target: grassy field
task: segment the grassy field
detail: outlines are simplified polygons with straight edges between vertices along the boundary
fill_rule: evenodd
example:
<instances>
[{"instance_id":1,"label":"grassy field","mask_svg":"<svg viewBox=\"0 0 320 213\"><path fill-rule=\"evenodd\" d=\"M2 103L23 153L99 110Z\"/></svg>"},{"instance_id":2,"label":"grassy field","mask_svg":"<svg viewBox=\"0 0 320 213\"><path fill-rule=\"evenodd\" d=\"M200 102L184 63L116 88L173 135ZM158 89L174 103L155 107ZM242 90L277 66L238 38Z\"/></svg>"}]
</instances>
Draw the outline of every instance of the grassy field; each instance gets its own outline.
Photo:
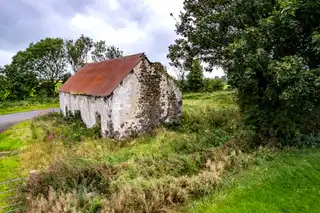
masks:
<instances>
[{"instance_id":1,"label":"grassy field","mask_svg":"<svg viewBox=\"0 0 320 213\"><path fill-rule=\"evenodd\" d=\"M50 115L20 124L0 135L0 151L12 151L16 153L1 159L0 180L22 176L27 176L30 170L37 169L39 177L25 189L28 193L24 212L56 212L61 208L73 212L151 212L180 211L179 206L185 206L183 211L198 212L212 212L215 208L232 212L231 206L235 206L234 212L243 205L242 211L255 212L245 205L242 195L249 196L247 204L252 204L252 208L267 205L263 203L262 191L254 190L262 184L277 185L277 178L296 176L299 172L299 159L306 160L313 166L319 156L317 150L309 152L314 154L314 158L303 158L309 155L294 151L275 154L266 149L242 152L240 146L251 139L251 132L241 125L239 111L235 104L232 92L216 92L218 93L188 94L183 96L183 117L180 125L159 127L152 133L122 142L100 138L96 135L97 129L86 129L82 122L67 120L56 114ZM320 179L305 178L305 183L318 188L314 183ZM298 196L303 187L296 192L289 187L292 197ZM279 183L279 188L275 187L274 193L279 193L283 184ZM311 202L317 194L313 193L309 198ZM301 165L304 169L315 174L312 168L308 169ZM308 193L312 193L312 188L308 187ZM314 171L320 168L314 166ZM248 191L249 194L240 194Z\"/></svg>"},{"instance_id":2,"label":"grassy field","mask_svg":"<svg viewBox=\"0 0 320 213\"><path fill-rule=\"evenodd\" d=\"M320 149L311 149L307 150L298 150L284 151L277 153L273 160L265 163L258 166L254 166L247 171L243 171L240 175L227 179L221 188L211 196L196 202L191 203L181 212L196 213L208 213L215 212L219 213L252 212L268 212L273 213L288 212L292 213L307 212L320 212L320 155Z\"/></svg>"},{"instance_id":3,"label":"grassy field","mask_svg":"<svg viewBox=\"0 0 320 213\"><path fill-rule=\"evenodd\" d=\"M20 164L19 153L25 144L24 145L24 141L29 140L28 136L30 131L30 121L18 124L14 126L10 129L0 134L0 182L27 176L27 174L21 174ZM0 187L0 208L5 206L9 204L4 199L8 197L15 196L11 193L1 193L6 190L10 190L15 184L4 185L6 184L1 184ZM6 154L12 152L12 153L8 155Z\"/></svg>"},{"instance_id":4,"label":"grassy field","mask_svg":"<svg viewBox=\"0 0 320 213\"><path fill-rule=\"evenodd\" d=\"M33 99L22 101L18 101L10 102L8 101L0 103L0 115L9 114L20 112L30 111L34 110L38 110L50 108L55 108L59 107L59 100L56 98L49 98L45 99Z\"/></svg>"}]
</instances>

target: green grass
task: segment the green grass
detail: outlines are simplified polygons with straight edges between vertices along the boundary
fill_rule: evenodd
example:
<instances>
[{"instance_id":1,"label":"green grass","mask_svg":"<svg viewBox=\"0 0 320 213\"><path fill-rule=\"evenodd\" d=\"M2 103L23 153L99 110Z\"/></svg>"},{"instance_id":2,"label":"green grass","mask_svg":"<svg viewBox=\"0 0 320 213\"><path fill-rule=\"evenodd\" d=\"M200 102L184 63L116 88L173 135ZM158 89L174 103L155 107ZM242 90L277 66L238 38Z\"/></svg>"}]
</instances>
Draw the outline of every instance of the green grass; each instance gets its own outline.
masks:
<instances>
[{"instance_id":1,"label":"green grass","mask_svg":"<svg viewBox=\"0 0 320 213\"><path fill-rule=\"evenodd\" d=\"M18 177L18 175L16 172L19 165L19 163L18 156L11 156L1 159L0 160L0 182L3 181Z\"/></svg>"},{"instance_id":2,"label":"green grass","mask_svg":"<svg viewBox=\"0 0 320 213\"><path fill-rule=\"evenodd\" d=\"M5 151L9 151L16 150L22 147L24 143L23 142L26 138L27 135L30 130L30 122L28 121L26 121L15 125L6 131L0 134L0 152Z\"/></svg>"},{"instance_id":3,"label":"green grass","mask_svg":"<svg viewBox=\"0 0 320 213\"><path fill-rule=\"evenodd\" d=\"M272 213L283 212L297 213L302 212L320 212L320 149L309 149L299 151L295 150L291 151L285 151L278 153L272 161L253 167L247 171L243 172L242 175L233 180L230 178L220 190L212 196L188 205L187 212L192 213L209 213L214 212L218 213L255 212L268 212Z\"/></svg>"},{"instance_id":4,"label":"green grass","mask_svg":"<svg viewBox=\"0 0 320 213\"><path fill-rule=\"evenodd\" d=\"M12 127L8 130L2 133L0 133L0 152L2 152L21 151L26 144L26 143L30 138L30 124L29 120L24 122L20 123ZM20 174L19 165L19 156L15 153L13 153L13 155L6 156L2 156L0 159L0 181L2 181L13 178L19 177L21 173Z\"/></svg>"},{"instance_id":5,"label":"green grass","mask_svg":"<svg viewBox=\"0 0 320 213\"><path fill-rule=\"evenodd\" d=\"M287 212L309 212L319 210L315 200L320 197L319 192L320 150L295 151L295 150L273 153L264 149L252 152L239 152L236 141L247 141L250 137L250 132L241 125L239 112L234 100L233 92L224 91L213 93L191 93L183 95L183 113L181 124L177 126L165 126L156 128L154 132L121 142L97 137L94 131L86 129L80 121L67 120L56 114L49 115L17 125L0 135L0 151L20 150L18 154L1 159L0 178L13 178L19 175L27 175L29 171L35 169L40 173L38 182L31 183L26 190L30 192L30 198L25 207L32 212L55 212L53 206L61 205L79 212L100 212L93 209L101 208L106 212L155 212L171 210L175 207L184 205L182 212ZM50 200L43 196L43 190L51 188L48 194Z\"/></svg>"},{"instance_id":6,"label":"green grass","mask_svg":"<svg viewBox=\"0 0 320 213\"><path fill-rule=\"evenodd\" d=\"M30 122L26 121L21 123L14 126L2 133L0 133L0 153L12 153L8 155L4 155L0 157L0 182L1 182L26 176L21 173L21 167L19 155L19 151L21 151L26 144L26 140L27 142L30 138ZM14 187L17 183L16 182L8 184L1 184L0 186L0 208L9 205L11 201L2 200L9 196L14 196L16 192L8 193L1 193Z\"/></svg>"},{"instance_id":7,"label":"green grass","mask_svg":"<svg viewBox=\"0 0 320 213\"><path fill-rule=\"evenodd\" d=\"M27 190L36 190L43 188L43 184L51 186L55 193L76 197L84 190L94 193L101 205L107 211L130 212L133 208L138 212L150 212L176 204L181 203L192 198L214 191L220 175L227 170L239 165L246 167L251 163L246 153L232 152L232 148L222 148L221 146L229 141L238 130L239 111L233 102L233 92L216 92L218 93L194 94L189 94L184 97L183 104L183 116L180 125L173 125L158 127L153 133L147 134L122 142L109 139L97 138L89 131L85 130L81 124L73 120L67 120L57 115L52 114L38 119L32 122L31 130L33 139L30 146L26 147L20 155L21 161L20 166L26 172L31 169L36 169L44 172L42 176L43 180ZM33 202L41 202L41 193L33 191ZM33 210L49 212L50 204L43 205L35 204L42 209ZM91 204L87 203L89 206L76 205L77 211L87 211Z\"/></svg>"},{"instance_id":8,"label":"green grass","mask_svg":"<svg viewBox=\"0 0 320 213\"><path fill-rule=\"evenodd\" d=\"M0 115L9 114L20 112L24 112L28 111L45 109L50 108L58 108L59 106L59 100L56 98L49 98L45 99L32 99L21 101L14 101L10 102L8 101L0 103Z\"/></svg>"}]
</instances>

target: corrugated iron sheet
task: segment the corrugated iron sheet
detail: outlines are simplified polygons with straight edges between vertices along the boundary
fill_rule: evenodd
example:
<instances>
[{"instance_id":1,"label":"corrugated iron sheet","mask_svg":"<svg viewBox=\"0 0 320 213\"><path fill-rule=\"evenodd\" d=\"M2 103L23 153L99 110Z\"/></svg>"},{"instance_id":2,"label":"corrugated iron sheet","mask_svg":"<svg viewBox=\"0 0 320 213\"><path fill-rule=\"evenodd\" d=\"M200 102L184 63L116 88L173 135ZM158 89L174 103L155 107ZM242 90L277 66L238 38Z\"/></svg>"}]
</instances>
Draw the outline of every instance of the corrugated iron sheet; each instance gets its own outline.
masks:
<instances>
[{"instance_id":1,"label":"corrugated iron sheet","mask_svg":"<svg viewBox=\"0 0 320 213\"><path fill-rule=\"evenodd\" d=\"M144 54L138 54L127 56L117 59L107 60L102 62L96 63L91 63L87 64L76 73L60 88L60 92L79 94L104 97L105 96L109 96L125 78L130 72L139 62Z\"/></svg>"}]
</instances>

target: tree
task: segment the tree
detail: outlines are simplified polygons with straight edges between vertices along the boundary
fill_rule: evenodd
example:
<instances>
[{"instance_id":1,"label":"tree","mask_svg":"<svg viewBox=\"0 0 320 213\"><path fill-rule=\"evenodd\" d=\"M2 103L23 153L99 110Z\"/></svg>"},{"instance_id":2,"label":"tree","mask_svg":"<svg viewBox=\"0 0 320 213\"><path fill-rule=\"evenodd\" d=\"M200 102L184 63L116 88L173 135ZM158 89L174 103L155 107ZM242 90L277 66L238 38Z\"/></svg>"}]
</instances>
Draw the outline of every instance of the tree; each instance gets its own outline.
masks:
<instances>
[{"instance_id":1,"label":"tree","mask_svg":"<svg viewBox=\"0 0 320 213\"><path fill-rule=\"evenodd\" d=\"M19 99L19 100L27 98L38 92L39 89L43 88L46 96L55 96L55 86L65 75L67 68L67 61L64 49L63 39L58 38L46 38L34 44L32 42L26 50L17 52L16 56L13 56L11 64L5 66L1 72L1 96L7 99Z\"/></svg>"},{"instance_id":2,"label":"tree","mask_svg":"<svg viewBox=\"0 0 320 213\"><path fill-rule=\"evenodd\" d=\"M97 41L99 42L95 42L93 46L94 48L92 52L91 51L92 59L95 63L96 62L107 60L106 59L105 53L107 49L106 46L106 42L104 41Z\"/></svg>"},{"instance_id":3,"label":"tree","mask_svg":"<svg viewBox=\"0 0 320 213\"><path fill-rule=\"evenodd\" d=\"M203 68L200 63L199 60L194 60L192 64L191 70L187 76L188 90L193 92L197 92L201 91L204 85L203 80Z\"/></svg>"},{"instance_id":4,"label":"tree","mask_svg":"<svg viewBox=\"0 0 320 213\"><path fill-rule=\"evenodd\" d=\"M186 49L190 49L186 40L182 39L178 39L177 41L176 39L176 44L172 45L169 46L169 52L167 56L170 60L169 64L174 67L174 69L176 72L179 81L180 87L183 90L187 89L186 81L185 76L186 78L186 70L190 70L191 68L192 62L190 62L194 59L189 60L188 64L186 60L191 59L184 54L188 54L188 52L184 50Z\"/></svg>"},{"instance_id":5,"label":"tree","mask_svg":"<svg viewBox=\"0 0 320 213\"><path fill-rule=\"evenodd\" d=\"M4 66L3 68L0 64L0 100L2 101L6 100L9 94L7 93L9 92L8 89L8 81L4 73Z\"/></svg>"},{"instance_id":6,"label":"tree","mask_svg":"<svg viewBox=\"0 0 320 213\"><path fill-rule=\"evenodd\" d=\"M184 66L188 66L190 60L196 57L207 63L209 69L215 66L220 66L227 72L228 82L237 92L240 108L244 115L246 123L252 126L257 134L259 143L268 137L274 139L283 144L293 144L300 140L301 135L315 132L319 129L320 107L319 103L320 97L320 15L320 0L289 0L285 1L277 0L268 1L262 0L206 0L202 1L196 0L184 0L184 10L180 15L180 22L176 24L176 31L180 38L169 48L171 61L183 61Z\"/></svg>"},{"instance_id":7,"label":"tree","mask_svg":"<svg viewBox=\"0 0 320 213\"><path fill-rule=\"evenodd\" d=\"M77 72L84 64L88 62L88 55L90 52L93 46L93 40L90 38L83 35L82 35L77 39L76 40L70 39L66 39L64 43L65 43L65 48L66 54L68 61L72 68L74 72Z\"/></svg>"},{"instance_id":8,"label":"tree","mask_svg":"<svg viewBox=\"0 0 320 213\"><path fill-rule=\"evenodd\" d=\"M49 96L53 96L55 92L55 87L57 84L63 77L67 70L67 59L64 50L64 44L63 39L59 38L47 38L42 40L41 40L35 44L30 44L30 46L26 49L25 54L25 59L28 63L30 67L37 76L40 81L44 81L46 85L47 95Z\"/></svg>"},{"instance_id":9,"label":"tree","mask_svg":"<svg viewBox=\"0 0 320 213\"><path fill-rule=\"evenodd\" d=\"M1 96L3 100L8 99L13 100L17 100L15 99L21 100L29 97L34 90L38 86L38 81L36 75L30 67L25 58L25 53L20 51L12 58L12 63L9 65L5 65L2 71L1 78L2 78L1 83Z\"/></svg>"},{"instance_id":10,"label":"tree","mask_svg":"<svg viewBox=\"0 0 320 213\"><path fill-rule=\"evenodd\" d=\"M92 59L95 62L105 61L103 60L119 58L123 56L123 51L122 51L118 48L114 46L107 46L105 41L101 41L95 42L93 46L94 48L92 52L91 51Z\"/></svg>"},{"instance_id":11,"label":"tree","mask_svg":"<svg viewBox=\"0 0 320 213\"><path fill-rule=\"evenodd\" d=\"M186 91L187 89L187 84L186 75L185 71L180 68L174 67L173 66L173 71L175 72L177 80L177 83L181 91Z\"/></svg>"},{"instance_id":12,"label":"tree","mask_svg":"<svg viewBox=\"0 0 320 213\"><path fill-rule=\"evenodd\" d=\"M112 45L107 47L106 56L107 59L114 59L119 58L123 56L123 51L119 49L119 48Z\"/></svg>"}]
</instances>

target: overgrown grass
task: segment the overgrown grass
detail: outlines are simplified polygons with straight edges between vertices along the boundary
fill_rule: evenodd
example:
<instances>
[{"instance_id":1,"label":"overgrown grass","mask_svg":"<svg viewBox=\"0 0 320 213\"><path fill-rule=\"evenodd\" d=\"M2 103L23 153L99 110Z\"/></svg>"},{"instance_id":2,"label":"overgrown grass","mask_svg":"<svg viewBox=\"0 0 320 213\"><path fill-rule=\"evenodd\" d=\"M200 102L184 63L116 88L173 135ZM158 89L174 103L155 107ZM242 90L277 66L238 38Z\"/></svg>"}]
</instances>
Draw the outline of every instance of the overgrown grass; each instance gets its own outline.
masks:
<instances>
[{"instance_id":1,"label":"overgrown grass","mask_svg":"<svg viewBox=\"0 0 320 213\"><path fill-rule=\"evenodd\" d=\"M255 151L243 152L241 144L247 144L251 137L251 132L243 127L240 122L241 118L234 102L233 92L222 92L184 95L183 108L183 116L180 125L170 125L156 128L154 132L121 142L97 137L97 129L86 129L83 123L72 119L66 119L56 114L51 114L25 123L25 133L18 134L15 127L3 136L7 141L1 145L7 150L21 149L21 154L6 158L3 164L3 174L14 177L10 171L17 171L21 174L27 175L29 171L34 169L38 170L38 174L25 189L26 200L24 212L164 212L175 207L212 194L218 190L218 193L226 192L223 196L227 196L229 192L227 186L237 184L231 180L235 177L242 178L241 171L251 165L256 165L269 170L268 166L264 167L263 163L272 158L272 154L266 149ZM207 211L215 198L211 197L188 206L190 211ZM250 183L252 177L258 179L251 182L259 185L261 172L246 179ZM14 141L17 137L20 141L11 146L10 140ZM274 162L282 164L280 154ZM243 182L242 187L247 185L251 188L249 183ZM267 183L267 174L262 183ZM257 195L253 194L252 203ZM277 172L272 170L277 177ZM274 165L273 169L280 165Z\"/></svg>"},{"instance_id":2,"label":"overgrown grass","mask_svg":"<svg viewBox=\"0 0 320 213\"><path fill-rule=\"evenodd\" d=\"M27 133L30 133L30 122L26 121L16 125L4 132L0 134L0 152L6 151L10 151L18 149L22 147L24 143L24 141L28 140L29 134Z\"/></svg>"},{"instance_id":3,"label":"overgrown grass","mask_svg":"<svg viewBox=\"0 0 320 213\"><path fill-rule=\"evenodd\" d=\"M14 126L10 129L0 134L0 183L5 181L22 177L26 177L26 174L21 173L19 153L23 148L26 144L25 142L29 140L31 135L30 126L30 122L23 122ZM15 187L16 183L11 183L9 184L1 184L0 187L0 203L0 208L10 204L10 200L3 200L7 197L14 196L13 192L8 193L4 193L5 190L9 190Z\"/></svg>"},{"instance_id":4,"label":"overgrown grass","mask_svg":"<svg viewBox=\"0 0 320 213\"><path fill-rule=\"evenodd\" d=\"M320 212L320 205L319 201L320 195L320 149L311 149L307 150L294 150L284 151L277 154L273 161L267 162L261 165L253 167L248 171L238 176L234 182L234 176L225 182L223 187L214 195L188 205L188 207L181 212L197 213L206 212L228 213L239 212L271 212L269 213L284 212L296 213L305 212Z\"/></svg>"},{"instance_id":5,"label":"overgrown grass","mask_svg":"<svg viewBox=\"0 0 320 213\"><path fill-rule=\"evenodd\" d=\"M5 101L0 103L0 115L9 114L18 112L22 112L34 110L38 110L50 108L55 108L59 107L59 102L58 98L54 98L38 99L34 98L36 99L31 99L20 101L15 101L9 102L11 101Z\"/></svg>"},{"instance_id":6,"label":"overgrown grass","mask_svg":"<svg viewBox=\"0 0 320 213\"><path fill-rule=\"evenodd\" d=\"M36 169L40 171L38 178L27 189L28 197L32 199L27 201L27 211L36 211L55 212L58 206L67 206L75 211L88 211L92 209L100 208L107 212L157 212L169 207L210 193L215 190L225 172L240 167L246 167L251 164L253 159L252 155L241 152L235 148L232 139L241 126L238 122L240 118L237 107L233 104L233 92L220 92L209 94L189 94L184 98L183 117L180 125L172 125L157 128L153 133L146 134L123 142L95 137L95 131L88 130L80 123L73 120L67 120L54 114L35 120L31 126L33 139L20 155L21 162L20 166L24 173L32 169ZM52 200L47 198L58 195L63 198L70 198L69 201L56 199ZM79 204L78 196L82 197Z\"/></svg>"},{"instance_id":7,"label":"overgrown grass","mask_svg":"<svg viewBox=\"0 0 320 213\"><path fill-rule=\"evenodd\" d=\"M31 136L30 126L30 122L26 121L21 123L14 126L10 129L0 134L0 153L2 153L0 157L0 182L10 179L20 177L21 175L21 171L19 167L20 163L19 157L18 155L20 151L22 151L23 147L26 145L26 141L30 140Z\"/></svg>"}]
</instances>

